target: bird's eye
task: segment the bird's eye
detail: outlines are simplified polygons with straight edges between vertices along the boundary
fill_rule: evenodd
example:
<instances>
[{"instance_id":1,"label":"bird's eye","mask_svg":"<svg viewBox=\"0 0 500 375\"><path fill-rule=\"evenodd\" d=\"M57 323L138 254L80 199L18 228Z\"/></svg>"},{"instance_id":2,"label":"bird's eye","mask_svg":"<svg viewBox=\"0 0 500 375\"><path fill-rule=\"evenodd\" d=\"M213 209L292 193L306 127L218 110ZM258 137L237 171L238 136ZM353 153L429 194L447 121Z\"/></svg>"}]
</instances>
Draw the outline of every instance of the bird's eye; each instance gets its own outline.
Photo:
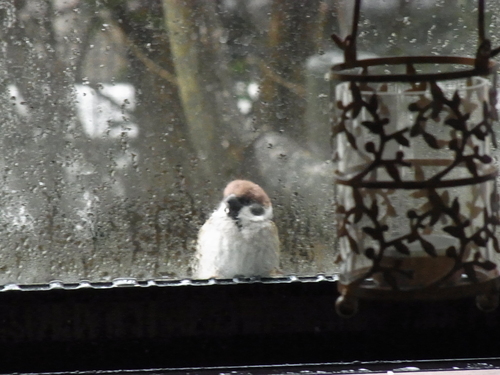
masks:
<instances>
[{"instance_id":1,"label":"bird's eye","mask_svg":"<svg viewBox=\"0 0 500 375\"><path fill-rule=\"evenodd\" d=\"M259 204L254 204L250 206L250 211L253 215L258 216L260 216L264 214L264 208Z\"/></svg>"}]
</instances>

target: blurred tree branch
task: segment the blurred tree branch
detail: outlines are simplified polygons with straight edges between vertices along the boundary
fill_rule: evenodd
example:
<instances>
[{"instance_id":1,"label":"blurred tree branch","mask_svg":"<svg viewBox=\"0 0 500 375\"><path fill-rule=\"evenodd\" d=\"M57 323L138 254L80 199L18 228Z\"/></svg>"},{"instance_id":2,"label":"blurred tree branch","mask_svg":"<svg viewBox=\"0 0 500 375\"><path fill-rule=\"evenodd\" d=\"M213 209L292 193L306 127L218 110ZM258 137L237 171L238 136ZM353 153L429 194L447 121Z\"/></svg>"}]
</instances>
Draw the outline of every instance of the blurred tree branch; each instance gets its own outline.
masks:
<instances>
[{"instance_id":1,"label":"blurred tree branch","mask_svg":"<svg viewBox=\"0 0 500 375\"><path fill-rule=\"evenodd\" d=\"M145 67L149 69L152 73L157 75L163 79L164 79L173 85L177 85L177 79L174 74L170 73L170 72L159 65L154 61L147 56L135 43L132 39L127 36L123 31L121 36L124 38L126 46L128 47L137 59L143 63Z\"/></svg>"},{"instance_id":2,"label":"blurred tree branch","mask_svg":"<svg viewBox=\"0 0 500 375\"><path fill-rule=\"evenodd\" d=\"M275 71L262 59L256 56L251 55L248 57L248 61L250 64L258 66L265 78L272 80L275 83L287 89L293 93L300 98L304 100L306 93L304 86L289 81L281 77L279 73Z\"/></svg>"}]
</instances>

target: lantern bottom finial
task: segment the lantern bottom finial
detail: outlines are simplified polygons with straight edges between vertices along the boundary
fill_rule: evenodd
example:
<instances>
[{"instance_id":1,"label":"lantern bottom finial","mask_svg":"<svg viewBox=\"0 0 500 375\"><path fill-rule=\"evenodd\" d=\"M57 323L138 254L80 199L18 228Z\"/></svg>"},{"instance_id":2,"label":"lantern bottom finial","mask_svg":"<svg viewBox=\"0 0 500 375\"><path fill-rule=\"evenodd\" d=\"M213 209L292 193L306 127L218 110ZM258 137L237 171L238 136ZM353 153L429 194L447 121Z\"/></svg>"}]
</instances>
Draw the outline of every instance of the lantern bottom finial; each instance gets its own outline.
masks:
<instances>
[{"instance_id":1,"label":"lantern bottom finial","mask_svg":"<svg viewBox=\"0 0 500 375\"><path fill-rule=\"evenodd\" d=\"M352 296L346 295L342 295L337 298L335 305L336 311L338 315L344 318L349 318L357 314L358 310L358 302L357 298Z\"/></svg>"},{"instance_id":2,"label":"lantern bottom finial","mask_svg":"<svg viewBox=\"0 0 500 375\"><path fill-rule=\"evenodd\" d=\"M484 312L492 312L498 308L500 298L497 290L492 290L490 291L476 296L476 305L478 309Z\"/></svg>"}]
</instances>

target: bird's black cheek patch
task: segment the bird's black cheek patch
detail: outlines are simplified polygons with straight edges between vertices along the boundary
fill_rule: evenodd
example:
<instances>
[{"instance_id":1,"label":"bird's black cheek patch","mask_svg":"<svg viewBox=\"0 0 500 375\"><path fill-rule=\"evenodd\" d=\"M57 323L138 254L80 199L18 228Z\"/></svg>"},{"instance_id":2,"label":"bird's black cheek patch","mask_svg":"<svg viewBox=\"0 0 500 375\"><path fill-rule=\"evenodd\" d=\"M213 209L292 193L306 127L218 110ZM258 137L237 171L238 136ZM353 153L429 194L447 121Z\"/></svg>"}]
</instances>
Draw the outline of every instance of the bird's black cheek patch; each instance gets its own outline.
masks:
<instances>
[{"instance_id":1,"label":"bird's black cheek patch","mask_svg":"<svg viewBox=\"0 0 500 375\"><path fill-rule=\"evenodd\" d=\"M234 198L231 198L227 200L226 205L227 203L226 211L227 215L233 219L236 220L237 217L240 210L242 206L238 199Z\"/></svg>"},{"instance_id":2,"label":"bird's black cheek patch","mask_svg":"<svg viewBox=\"0 0 500 375\"><path fill-rule=\"evenodd\" d=\"M264 214L264 208L259 204L254 204L250 206L250 211L253 215L258 216L260 216Z\"/></svg>"}]
</instances>

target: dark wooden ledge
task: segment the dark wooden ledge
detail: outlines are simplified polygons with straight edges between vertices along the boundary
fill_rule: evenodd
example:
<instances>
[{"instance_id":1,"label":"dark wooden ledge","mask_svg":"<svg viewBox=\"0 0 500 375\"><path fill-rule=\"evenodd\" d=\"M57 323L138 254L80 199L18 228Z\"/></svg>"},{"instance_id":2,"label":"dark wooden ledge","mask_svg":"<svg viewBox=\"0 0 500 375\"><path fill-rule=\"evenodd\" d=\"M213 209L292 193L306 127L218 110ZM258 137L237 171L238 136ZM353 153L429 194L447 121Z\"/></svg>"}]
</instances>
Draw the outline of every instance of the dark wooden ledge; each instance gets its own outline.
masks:
<instances>
[{"instance_id":1,"label":"dark wooden ledge","mask_svg":"<svg viewBox=\"0 0 500 375\"><path fill-rule=\"evenodd\" d=\"M315 363L360 363L366 361L391 361L478 360L482 358L500 358L500 311L485 313L478 310L472 299L422 302L361 301L359 313L348 320L336 316L334 304L338 295L336 282L329 278L296 280L284 279L279 282L219 282L209 286L202 283L126 283L120 288L106 284L86 285L70 285L62 287L6 287L0 294L0 372L29 372L103 370L294 364Z\"/></svg>"}]
</instances>

